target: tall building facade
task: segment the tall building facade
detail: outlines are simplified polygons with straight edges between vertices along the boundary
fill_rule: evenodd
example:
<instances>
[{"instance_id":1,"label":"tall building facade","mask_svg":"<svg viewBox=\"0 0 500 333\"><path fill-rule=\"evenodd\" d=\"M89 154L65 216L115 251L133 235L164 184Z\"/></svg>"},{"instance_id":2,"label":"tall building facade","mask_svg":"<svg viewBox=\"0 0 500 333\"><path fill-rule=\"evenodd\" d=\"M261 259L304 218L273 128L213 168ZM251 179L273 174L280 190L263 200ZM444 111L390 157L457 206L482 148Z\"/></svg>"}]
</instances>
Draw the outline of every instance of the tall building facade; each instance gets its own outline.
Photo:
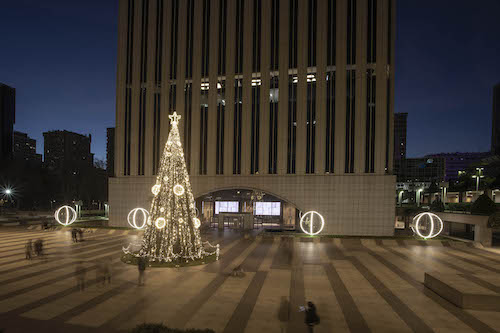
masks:
<instances>
[{"instance_id":1,"label":"tall building facade","mask_svg":"<svg viewBox=\"0 0 500 333\"><path fill-rule=\"evenodd\" d=\"M499 83L493 87L493 100L492 123L492 144L491 149L492 154L496 155L500 155L500 83Z\"/></svg>"},{"instance_id":2,"label":"tall building facade","mask_svg":"<svg viewBox=\"0 0 500 333\"><path fill-rule=\"evenodd\" d=\"M445 162L445 181L451 181L459 179L459 173L463 171L467 171L475 165L479 163L483 160L491 156L491 152L465 152L463 153L457 152L455 153L447 153L433 154L425 156L427 158L443 158Z\"/></svg>"},{"instance_id":3,"label":"tall building facade","mask_svg":"<svg viewBox=\"0 0 500 333\"><path fill-rule=\"evenodd\" d=\"M4 84L0 83L0 161L4 159L9 159L13 157L13 128L15 121L15 89Z\"/></svg>"},{"instance_id":4,"label":"tall building facade","mask_svg":"<svg viewBox=\"0 0 500 333\"><path fill-rule=\"evenodd\" d=\"M36 140L31 138L25 133L14 131L13 136L13 153L14 159L18 160L27 161L27 162L41 165L42 159L42 155L36 153Z\"/></svg>"},{"instance_id":5,"label":"tall building facade","mask_svg":"<svg viewBox=\"0 0 500 333\"><path fill-rule=\"evenodd\" d=\"M93 167L93 155L90 150L91 144L91 135L87 136L65 130L63 131L51 131L43 133L44 139L44 165L51 170L59 171L60 170L67 170L71 168Z\"/></svg>"},{"instance_id":6,"label":"tall building facade","mask_svg":"<svg viewBox=\"0 0 500 333\"><path fill-rule=\"evenodd\" d=\"M195 198L223 189L247 189L264 191L292 205L299 211L317 210L325 219L325 233L388 235L394 230L393 121L394 77L395 0L119 0L115 176L110 181L110 225L127 225L127 214L133 207L148 207L158 165L169 130L168 114L174 111L181 115L180 133Z\"/></svg>"},{"instance_id":7,"label":"tall building facade","mask_svg":"<svg viewBox=\"0 0 500 333\"><path fill-rule=\"evenodd\" d=\"M106 163L106 167L107 175L110 177L114 177L115 174L114 167L115 151L114 153L115 141L115 128L107 128L107 136Z\"/></svg>"},{"instance_id":8,"label":"tall building facade","mask_svg":"<svg viewBox=\"0 0 500 333\"><path fill-rule=\"evenodd\" d=\"M394 116L394 161L400 160L402 159L406 159L407 135L407 123L408 113L395 113Z\"/></svg>"}]
</instances>

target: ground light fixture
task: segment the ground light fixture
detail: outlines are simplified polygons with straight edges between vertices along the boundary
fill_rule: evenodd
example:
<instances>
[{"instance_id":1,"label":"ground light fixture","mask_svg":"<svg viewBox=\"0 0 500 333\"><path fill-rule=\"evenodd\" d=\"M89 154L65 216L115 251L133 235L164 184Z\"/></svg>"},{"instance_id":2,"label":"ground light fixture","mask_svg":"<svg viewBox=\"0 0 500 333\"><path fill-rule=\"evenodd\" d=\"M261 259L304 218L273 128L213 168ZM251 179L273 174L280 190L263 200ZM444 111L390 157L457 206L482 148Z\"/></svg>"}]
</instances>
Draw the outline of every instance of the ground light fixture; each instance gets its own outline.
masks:
<instances>
[{"instance_id":1,"label":"ground light fixture","mask_svg":"<svg viewBox=\"0 0 500 333\"><path fill-rule=\"evenodd\" d=\"M440 217L433 213L428 212L424 212L415 216L413 220L413 224L412 228L415 233L419 236L425 239L430 239L435 237L439 235L442 231L444 227L444 224ZM424 220L425 218L428 222L428 228L425 229L428 230L428 234L423 234L420 229L421 225Z\"/></svg>"},{"instance_id":2,"label":"ground light fixture","mask_svg":"<svg viewBox=\"0 0 500 333\"><path fill-rule=\"evenodd\" d=\"M148 220L149 214L147 210L143 208L138 207L130 211L127 217L128 224L132 227L139 230L144 228L145 227Z\"/></svg>"},{"instance_id":3,"label":"ground light fixture","mask_svg":"<svg viewBox=\"0 0 500 333\"><path fill-rule=\"evenodd\" d=\"M322 215L315 211L309 211L302 215L300 222L300 226L303 232L309 235L316 235L320 233L323 229L324 227L324 219ZM317 226L317 228L314 227Z\"/></svg>"},{"instance_id":4,"label":"ground light fixture","mask_svg":"<svg viewBox=\"0 0 500 333\"><path fill-rule=\"evenodd\" d=\"M69 206L65 205L56 210L56 211L54 216L56 221L60 224L64 226L67 226L75 222L77 218L77 214L74 208L73 208Z\"/></svg>"}]
</instances>

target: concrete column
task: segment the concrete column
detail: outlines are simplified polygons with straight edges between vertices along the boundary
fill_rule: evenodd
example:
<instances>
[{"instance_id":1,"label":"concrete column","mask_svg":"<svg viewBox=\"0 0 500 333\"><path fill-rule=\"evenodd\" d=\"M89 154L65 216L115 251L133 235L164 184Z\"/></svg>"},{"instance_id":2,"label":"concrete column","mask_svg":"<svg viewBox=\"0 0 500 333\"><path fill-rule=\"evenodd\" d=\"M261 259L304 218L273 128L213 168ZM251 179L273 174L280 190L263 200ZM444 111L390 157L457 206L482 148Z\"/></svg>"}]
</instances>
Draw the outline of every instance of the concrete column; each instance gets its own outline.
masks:
<instances>
[{"instance_id":1,"label":"concrete column","mask_svg":"<svg viewBox=\"0 0 500 333\"><path fill-rule=\"evenodd\" d=\"M337 21L336 30L336 67L335 110L335 174L345 174L346 126L346 61L347 56L346 52L347 36L347 0L337 0L336 17Z\"/></svg>"},{"instance_id":2,"label":"concrete column","mask_svg":"<svg viewBox=\"0 0 500 333\"><path fill-rule=\"evenodd\" d=\"M277 174L286 174L287 168L287 153L288 123L288 74L289 32L289 1L280 1L279 28L279 94L278 117L278 151Z\"/></svg>"},{"instance_id":3,"label":"concrete column","mask_svg":"<svg viewBox=\"0 0 500 333\"><path fill-rule=\"evenodd\" d=\"M325 139L326 129L326 91L327 43L323 42L327 40L328 34L327 30L328 20L328 0L318 0L317 5L317 57L316 92L316 125L315 148L315 174L325 174L325 161L326 153L325 149L326 145Z\"/></svg>"},{"instance_id":4,"label":"concrete column","mask_svg":"<svg viewBox=\"0 0 500 333\"><path fill-rule=\"evenodd\" d=\"M474 229L474 241L476 242L480 242L483 246L487 247L491 247L492 245L492 229L488 228L486 224L482 225L475 224Z\"/></svg>"},{"instance_id":5,"label":"concrete column","mask_svg":"<svg viewBox=\"0 0 500 333\"><path fill-rule=\"evenodd\" d=\"M250 51L253 47L253 24L252 20L253 16L253 1L248 0L244 2L244 6L243 47L245 53L243 57L243 88L242 101L243 105L242 114L242 128L241 159L241 174L247 175L250 174L251 142L251 111L252 106L251 97L252 56Z\"/></svg>"},{"instance_id":6,"label":"concrete column","mask_svg":"<svg viewBox=\"0 0 500 333\"><path fill-rule=\"evenodd\" d=\"M116 105L115 146L115 159L114 163L116 177L123 176L124 170L124 151L125 145L123 133L125 128L125 97L126 79L125 75L126 59L127 36L128 12L127 4L125 0L120 0L118 18L118 36L117 59L117 74Z\"/></svg>"},{"instance_id":7,"label":"concrete column","mask_svg":"<svg viewBox=\"0 0 500 333\"><path fill-rule=\"evenodd\" d=\"M270 79L269 73L270 69L270 31L271 27L270 23L271 17L271 1L262 1L262 9L261 44L261 76L262 82L261 86L260 115L260 126L259 165L259 174L268 174L269 168L269 125L270 107L269 103Z\"/></svg>"},{"instance_id":8,"label":"concrete column","mask_svg":"<svg viewBox=\"0 0 500 333\"><path fill-rule=\"evenodd\" d=\"M355 92L356 96L355 101L355 136L354 143L355 147L354 154L354 172L359 174L365 172L366 148L366 131L367 93L366 74L367 54L366 50L367 40L367 0L357 0L356 17L356 83Z\"/></svg>"},{"instance_id":9,"label":"concrete column","mask_svg":"<svg viewBox=\"0 0 500 333\"><path fill-rule=\"evenodd\" d=\"M297 143L296 174L305 174L306 162L306 134L306 123L307 119L306 115L307 109L307 82L306 78L307 74L307 61L308 39L308 31L307 27L308 15L308 1L298 1L298 26L303 28L298 28L298 46L297 62L298 72L297 97L297 124L296 133Z\"/></svg>"},{"instance_id":10,"label":"concrete column","mask_svg":"<svg viewBox=\"0 0 500 333\"><path fill-rule=\"evenodd\" d=\"M187 25L187 1L179 1L178 30L177 53L177 58L176 101L176 105L175 112L182 117L178 127L181 141L184 147L184 122L186 121L185 114L184 86L185 82L185 68L187 59L186 58L186 47L187 43L186 39Z\"/></svg>"},{"instance_id":11,"label":"concrete column","mask_svg":"<svg viewBox=\"0 0 500 333\"><path fill-rule=\"evenodd\" d=\"M149 2L149 9L148 13L149 17L148 28L147 69L147 84L146 109L145 140L145 146L144 175L149 176L153 175L153 145L154 123L154 95L155 87L154 74L156 54L156 43L152 42L157 40L156 31L156 25L158 13L157 10L156 2Z\"/></svg>"},{"instance_id":12,"label":"concrete column","mask_svg":"<svg viewBox=\"0 0 500 333\"><path fill-rule=\"evenodd\" d=\"M219 1L211 0L210 17L210 41L209 45L211 45L209 59L209 81L210 87L209 94L208 121L207 166L207 175L216 175L216 155L217 133L217 84L218 50L219 52L218 43Z\"/></svg>"},{"instance_id":13,"label":"concrete column","mask_svg":"<svg viewBox=\"0 0 500 333\"><path fill-rule=\"evenodd\" d=\"M234 137L234 82L235 60L235 55L236 51L235 47L236 31L236 5L235 1L227 1L226 46L226 84L225 88L226 92L226 97L225 116L224 120L225 124L224 133L224 175L233 175L233 165L234 147L233 143Z\"/></svg>"},{"instance_id":14,"label":"concrete column","mask_svg":"<svg viewBox=\"0 0 500 333\"><path fill-rule=\"evenodd\" d=\"M194 15L193 46L193 83L192 106L192 119L191 142L191 175L199 175L200 131L200 103L201 81L201 55L202 25L198 22L202 22L203 4L202 0L194 0Z\"/></svg>"},{"instance_id":15,"label":"concrete column","mask_svg":"<svg viewBox=\"0 0 500 333\"><path fill-rule=\"evenodd\" d=\"M169 113L169 91L170 83L169 85L170 67L170 63L171 55L170 57L171 42L171 12L172 0L165 0L163 11L164 18L163 33L163 58L162 71L161 94L161 109L160 122L161 126L160 133L160 157L168 137L169 127L170 122L168 117Z\"/></svg>"}]
</instances>

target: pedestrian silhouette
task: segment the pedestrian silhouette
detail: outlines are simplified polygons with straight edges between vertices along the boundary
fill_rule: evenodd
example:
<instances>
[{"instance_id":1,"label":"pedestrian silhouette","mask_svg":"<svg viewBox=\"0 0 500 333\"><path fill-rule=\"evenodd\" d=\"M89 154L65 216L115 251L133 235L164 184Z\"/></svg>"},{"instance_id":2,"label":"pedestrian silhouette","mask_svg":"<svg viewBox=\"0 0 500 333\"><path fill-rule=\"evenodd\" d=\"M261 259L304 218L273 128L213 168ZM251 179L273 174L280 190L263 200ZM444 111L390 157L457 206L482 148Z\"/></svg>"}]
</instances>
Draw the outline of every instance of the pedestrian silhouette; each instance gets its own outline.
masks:
<instances>
[{"instance_id":1,"label":"pedestrian silhouette","mask_svg":"<svg viewBox=\"0 0 500 333\"><path fill-rule=\"evenodd\" d=\"M104 265L103 270L104 268L104 278L105 282L109 283L110 285L111 281L111 270L110 259L106 259L103 264Z\"/></svg>"},{"instance_id":2,"label":"pedestrian silhouette","mask_svg":"<svg viewBox=\"0 0 500 333\"><path fill-rule=\"evenodd\" d=\"M281 298L281 302L280 307L278 313L278 318L280 322L281 332L281 333L285 333L287 329L287 325L289 320L289 302L286 296L282 296Z\"/></svg>"},{"instance_id":3,"label":"pedestrian silhouette","mask_svg":"<svg viewBox=\"0 0 500 333\"><path fill-rule=\"evenodd\" d=\"M145 276L146 262L144 258L140 257L138 259L138 272L139 270L138 284L139 286L143 286L145 282Z\"/></svg>"},{"instance_id":4,"label":"pedestrian silhouette","mask_svg":"<svg viewBox=\"0 0 500 333\"><path fill-rule=\"evenodd\" d=\"M74 241L75 243L78 242L77 235L77 229L75 228L74 228L71 230L72 236L73 243Z\"/></svg>"},{"instance_id":5,"label":"pedestrian silhouette","mask_svg":"<svg viewBox=\"0 0 500 333\"><path fill-rule=\"evenodd\" d=\"M320 319L316 311L316 307L313 303L309 301L306 308L305 309L305 322L308 328L308 333L313 333L313 330L314 326L319 324L320 323Z\"/></svg>"},{"instance_id":6,"label":"pedestrian silhouette","mask_svg":"<svg viewBox=\"0 0 500 333\"><path fill-rule=\"evenodd\" d=\"M26 247L26 259L31 260L32 258L33 248L32 241L31 239L27 242Z\"/></svg>"},{"instance_id":7,"label":"pedestrian silhouette","mask_svg":"<svg viewBox=\"0 0 500 333\"><path fill-rule=\"evenodd\" d=\"M83 265L82 262L77 262L76 266L75 267L75 275L77 282L77 287L79 290L80 291L84 291L85 287L85 283L86 269Z\"/></svg>"}]
</instances>

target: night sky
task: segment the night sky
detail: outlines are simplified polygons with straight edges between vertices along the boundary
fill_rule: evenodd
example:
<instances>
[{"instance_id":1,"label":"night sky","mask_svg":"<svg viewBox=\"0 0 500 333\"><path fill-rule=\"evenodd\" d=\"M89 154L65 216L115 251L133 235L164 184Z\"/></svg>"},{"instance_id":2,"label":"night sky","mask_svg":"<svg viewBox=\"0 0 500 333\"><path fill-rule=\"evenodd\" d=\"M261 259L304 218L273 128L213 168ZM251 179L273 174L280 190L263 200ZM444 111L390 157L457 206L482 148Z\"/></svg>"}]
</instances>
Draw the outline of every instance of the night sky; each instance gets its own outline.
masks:
<instances>
[{"instance_id":1,"label":"night sky","mask_svg":"<svg viewBox=\"0 0 500 333\"><path fill-rule=\"evenodd\" d=\"M116 47L117 43L117 0L68 1L0 0L0 81L16 88L17 98L15 130L26 132L37 141L37 153L43 153L43 131L64 129L84 134L92 134L92 151L99 159L106 159L106 128L114 126L115 120ZM500 0L482 0L474 3L468 0L399 0L398 4L397 27L395 112L408 112L408 156L413 157L429 153L463 151L486 151L490 149L492 98L492 86L500 80Z\"/></svg>"}]
</instances>

